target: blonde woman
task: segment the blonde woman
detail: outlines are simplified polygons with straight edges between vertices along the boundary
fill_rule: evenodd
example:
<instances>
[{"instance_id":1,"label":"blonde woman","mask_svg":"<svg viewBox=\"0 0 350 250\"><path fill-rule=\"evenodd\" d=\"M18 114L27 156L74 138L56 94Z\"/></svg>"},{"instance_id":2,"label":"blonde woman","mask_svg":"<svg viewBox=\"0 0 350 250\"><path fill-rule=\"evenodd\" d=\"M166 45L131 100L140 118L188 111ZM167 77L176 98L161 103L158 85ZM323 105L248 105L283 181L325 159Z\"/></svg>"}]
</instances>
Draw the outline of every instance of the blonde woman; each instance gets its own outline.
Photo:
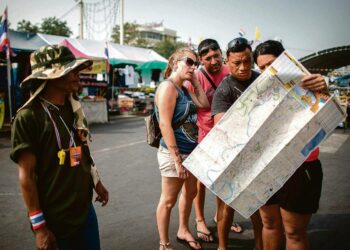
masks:
<instances>
[{"instance_id":1,"label":"blonde woman","mask_svg":"<svg viewBox=\"0 0 350 250\"><path fill-rule=\"evenodd\" d=\"M159 203L157 209L157 222L160 239L160 250L173 249L170 245L168 233L171 211L177 200L180 191L182 191L179 200L179 226L177 234L177 240L182 243L193 249L201 249L201 246L193 237L189 229L189 218L191 210L192 202L197 193L196 184L197 180L190 172L185 169L182 163L186 157L190 154L197 144L196 107L204 108L209 107L209 103L205 94L196 77L195 70L198 65L197 56L193 51L188 48L179 48L169 59L169 63L165 73L166 79L158 88L155 99L157 115L162 135L157 156L162 179L162 190ZM188 91L182 84L187 81L190 82L195 92Z\"/></svg>"}]
</instances>

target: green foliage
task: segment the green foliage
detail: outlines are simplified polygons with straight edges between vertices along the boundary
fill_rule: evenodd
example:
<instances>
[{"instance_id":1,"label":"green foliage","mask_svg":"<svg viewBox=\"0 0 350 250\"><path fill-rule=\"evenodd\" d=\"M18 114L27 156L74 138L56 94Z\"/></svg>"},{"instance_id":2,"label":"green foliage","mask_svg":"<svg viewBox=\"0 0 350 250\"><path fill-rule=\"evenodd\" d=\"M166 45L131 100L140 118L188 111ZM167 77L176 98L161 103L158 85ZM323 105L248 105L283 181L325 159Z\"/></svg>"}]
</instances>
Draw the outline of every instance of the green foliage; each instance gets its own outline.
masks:
<instances>
[{"instance_id":1,"label":"green foliage","mask_svg":"<svg viewBox=\"0 0 350 250\"><path fill-rule=\"evenodd\" d=\"M72 33L71 29L68 26L66 21L61 21L56 17L48 17L42 19L42 22L39 27L39 25L35 25L30 22L31 21L24 20L24 19L17 23L17 31L21 31L28 32L36 33L40 32L41 33L53 35L64 36L69 37Z\"/></svg>"},{"instance_id":2,"label":"green foliage","mask_svg":"<svg viewBox=\"0 0 350 250\"><path fill-rule=\"evenodd\" d=\"M188 46L187 45L187 44L183 42L173 42L168 40L164 40L166 41L157 42L153 48L154 52L155 51L161 55L166 58L168 58L179 48Z\"/></svg>"},{"instance_id":3,"label":"green foliage","mask_svg":"<svg viewBox=\"0 0 350 250\"><path fill-rule=\"evenodd\" d=\"M33 24L29 21L22 19L24 20L19 21L17 24L17 31L28 32L35 33L39 32L39 28L38 26Z\"/></svg>"},{"instance_id":4,"label":"green foliage","mask_svg":"<svg viewBox=\"0 0 350 250\"><path fill-rule=\"evenodd\" d=\"M69 36L73 33L72 32L68 26L66 21L60 21L58 18L54 17L46 17L48 18L43 18L42 21L43 21L40 27L40 32L47 34L70 37Z\"/></svg>"},{"instance_id":5,"label":"green foliage","mask_svg":"<svg viewBox=\"0 0 350 250\"><path fill-rule=\"evenodd\" d=\"M126 22L124 25L124 44L137 46L146 48L149 47L149 43L144 39L142 38L140 33L138 29L139 25L135 22ZM120 43L120 27L121 26L117 25L113 28L111 37L112 41L112 42L119 43Z\"/></svg>"}]
</instances>

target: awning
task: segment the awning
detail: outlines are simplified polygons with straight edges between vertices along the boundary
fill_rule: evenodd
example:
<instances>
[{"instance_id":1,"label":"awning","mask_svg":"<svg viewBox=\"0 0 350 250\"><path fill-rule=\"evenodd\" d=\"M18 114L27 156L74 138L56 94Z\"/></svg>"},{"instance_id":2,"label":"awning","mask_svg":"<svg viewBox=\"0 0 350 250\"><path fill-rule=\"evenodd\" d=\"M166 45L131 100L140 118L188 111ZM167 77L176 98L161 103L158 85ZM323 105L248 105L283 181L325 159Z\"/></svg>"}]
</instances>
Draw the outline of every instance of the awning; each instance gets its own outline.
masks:
<instances>
[{"instance_id":1,"label":"awning","mask_svg":"<svg viewBox=\"0 0 350 250\"><path fill-rule=\"evenodd\" d=\"M77 49L66 39L65 39L59 44L61 44L69 48L74 55L76 57L80 58L84 58L88 59L91 57L89 56L84 53L83 53Z\"/></svg>"},{"instance_id":2,"label":"awning","mask_svg":"<svg viewBox=\"0 0 350 250\"><path fill-rule=\"evenodd\" d=\"M31 52L43 46L47 45L47 43L40 38L36 33L22 32L15 31L11 30L9 30L9 36L11 44L11 48L13 49L15 53L22 52Z\"/></svg>"},{"instance_id":3,"label":"awning","mask_svg":"<svg viewBox=\"0 0 350 250\"><path fill-rule=\"evenodd\" d=\"M300 62L312 73L319 73L325 75L335 70L344 66L350 65L350 45L342 46L328 49L317 52L307 56L300 59Z\"/></svg>"},{"instance_id":4,"label":"awning","mask_svg":"<svg viewBox=\"0 0 350 250\"><path fill-rule=\"evenodd\" d=\"M154 61L145 62L145 63L139 65L136 69L137 70L145 70L160 69L161 71L165 69L167 67L167 63L166 62L154 60Z\"/></svg>"}]
</instances>

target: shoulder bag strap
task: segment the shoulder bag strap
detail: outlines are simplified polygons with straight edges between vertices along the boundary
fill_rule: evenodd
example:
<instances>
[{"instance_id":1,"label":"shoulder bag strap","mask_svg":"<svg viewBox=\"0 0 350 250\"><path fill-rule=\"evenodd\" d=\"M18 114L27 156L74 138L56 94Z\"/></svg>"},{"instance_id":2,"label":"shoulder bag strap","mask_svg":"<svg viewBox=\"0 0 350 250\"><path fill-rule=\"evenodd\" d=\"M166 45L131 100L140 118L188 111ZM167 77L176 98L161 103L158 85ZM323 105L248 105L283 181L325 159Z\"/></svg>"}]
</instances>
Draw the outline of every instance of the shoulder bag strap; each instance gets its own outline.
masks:
<instances>
[{"instance_id":1,"label":"shoulder bag strap","mask_svg":"<svg viewBox=\"0 0 350 250\"><path fill-rule=\"evenodd\" d=\"M177 129L178 128L183 124L184 124L185 120L186 121L190 114L190 112L188 112L184 118L175 124L172 124L173 129Z\"/></svg>"},{"instance_id":2,"label":"shoulder bag strap","mask_svg":"<svg viewBox=\"0 0 350 250\"><path fill-rule=\"evenodd\" d=\"M177 129L178 128L186 121L190 114L190 112L188 112L184 118L175 124L172 124L173 129ZM168 79L165 80L171 83L175 86L176 89L178 89L178 85L177 87L176 84L172 81ZM156 104L155 105L156 107Z\"/></svg>"},{"instance_id":3,"label":"shoulder bag strap","mask_svg":"<svg viewBox=\"0 0 350 250\"><path fill-rule=\"evenodd\" d=\"M204 69L205 68L201 67L200 70L210 83L214 89L215 91L217 88L217 86L215 84Z\"/></svg>"}]
</instances>

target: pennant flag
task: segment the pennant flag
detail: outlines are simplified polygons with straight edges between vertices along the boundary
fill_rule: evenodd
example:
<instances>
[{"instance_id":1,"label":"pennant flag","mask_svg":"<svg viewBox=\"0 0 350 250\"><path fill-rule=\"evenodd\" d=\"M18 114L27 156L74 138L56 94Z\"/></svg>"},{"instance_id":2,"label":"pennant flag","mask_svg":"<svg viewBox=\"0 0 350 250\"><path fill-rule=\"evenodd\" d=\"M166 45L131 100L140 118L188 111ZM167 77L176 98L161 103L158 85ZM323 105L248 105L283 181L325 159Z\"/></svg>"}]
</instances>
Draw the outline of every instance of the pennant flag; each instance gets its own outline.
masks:
<instances>
[{"instance_id":1,"label":"pennant flag","mask_svg":"<svg viewBox=\"0 0 350 250\"><path fill-rule=\"evenodd\" d=\"M187 44L188 48L192 49L192 42L191 37L189 37L188 42Z\"/></svg>"},{"instance_id":2,"label":"pennant flag","mask_svg":"<svg viewBox=\"0 0 350 250\"><path fill-rule=\"evenodd\" d=\"M241 28L238 33L240 35L238 36L244 37L246 35L245 31Z\"/></svg>"},{"instance_id":3,"label":"pennant flag","mask_svg":"<svg viewBox=\"0 0 350 250\"><path fill-rule=\"evenodd\" d=\"M4 49L4 48L9 50L11 57L13 54L13 53L10 47L10 41L8 35L8 24L7 11L7 7L6 7L3 15L1 20L0 35L0 51L3 51Z\"/></svg>"},{"instance_id":4,"label":"pennant flag","mask_svg":"<svg viewBox=\"0 0 350 250\"><path fill-rule=\"evenodd\" d=\"M261 37L261 35L260 31L258 27L256 27L255 30L255 41L259 41Z\"/></svg>"},{"instance_id":5,"label":"pennant flag","mask_svg":"<svg viewBox=\"0 0 350 250\"><path fill-rule=\"evenodd\" d=\"M105 43L104 53L106 57L107 61L107 72L111 71L110 70L109 55L108 46L108 42Z\"/></svg>"}]
</instances>

